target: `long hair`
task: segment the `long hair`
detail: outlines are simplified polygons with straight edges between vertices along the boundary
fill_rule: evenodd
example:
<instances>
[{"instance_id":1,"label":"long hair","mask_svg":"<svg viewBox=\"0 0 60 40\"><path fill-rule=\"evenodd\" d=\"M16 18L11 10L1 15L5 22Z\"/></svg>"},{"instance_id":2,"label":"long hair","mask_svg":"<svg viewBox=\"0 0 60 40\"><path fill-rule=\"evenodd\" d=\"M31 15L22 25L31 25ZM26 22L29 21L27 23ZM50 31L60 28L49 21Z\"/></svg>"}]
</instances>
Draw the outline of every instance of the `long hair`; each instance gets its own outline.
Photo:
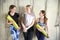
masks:
<instances>
[{"instance_id":1,"label":"long hair","mask_svg":"<svg viewBox=\"0 0 60 40\"><path fill-rule=\"evenodd\" d=\"M13 5L10 5L8 13L8 14L12 11L10 10L17 6Z\"/></svg>"},{"instance_id":2,"label":"long hair","mask_svg":"<svg viewBox=\"0 0 60 40\"><path fill-rule=\"evenodd\" d=\"M44 14L44 21L45 25L48 19L46 16L46 14L45 10L41 10L41 13Z\"/></svg>"}]
</instances>

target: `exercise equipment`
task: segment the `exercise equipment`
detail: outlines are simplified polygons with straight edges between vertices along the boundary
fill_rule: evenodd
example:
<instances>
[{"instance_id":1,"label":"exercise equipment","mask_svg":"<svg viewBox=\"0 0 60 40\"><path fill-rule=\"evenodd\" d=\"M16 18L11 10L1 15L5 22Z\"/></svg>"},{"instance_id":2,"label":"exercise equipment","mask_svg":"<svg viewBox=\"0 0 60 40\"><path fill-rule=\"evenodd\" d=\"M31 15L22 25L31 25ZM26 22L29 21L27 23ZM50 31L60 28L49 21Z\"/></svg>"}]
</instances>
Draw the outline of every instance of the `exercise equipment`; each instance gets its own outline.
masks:
<instances>
[{"instance_id":1,"label":"exercise equipment","mask_svg":"<svg viewBox=\"0 0 60 40\"><path fill-rule=\"evenodd\" d=\"M35 27L40 31L42 32L44 36L48 38L48 35L46 31L37 23L36 25L35 23ZM39 30L39 29L40 29L41 30Z\"/></svg>"},{"instance_id":2,"label":"exercise equipment","mask_svg":"<svg viewBox=\"0 0 60 40\"><path fill-rule=\"evenodd\" d=\"M10 15L7 15L7 20L13 23L13 26L17 29L19 29L19 26L18 25L13 19Z\"/></svg>"}]
</instances>

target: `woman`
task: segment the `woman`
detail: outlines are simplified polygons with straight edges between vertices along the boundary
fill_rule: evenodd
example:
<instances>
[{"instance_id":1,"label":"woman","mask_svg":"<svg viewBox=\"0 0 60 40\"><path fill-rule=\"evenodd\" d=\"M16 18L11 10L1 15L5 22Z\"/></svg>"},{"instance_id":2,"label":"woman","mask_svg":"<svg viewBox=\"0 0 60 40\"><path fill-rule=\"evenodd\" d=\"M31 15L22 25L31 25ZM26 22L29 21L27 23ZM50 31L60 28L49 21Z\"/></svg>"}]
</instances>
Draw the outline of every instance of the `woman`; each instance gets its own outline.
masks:
<instances>
[{"instance_id":1,"label":"woman","mask_svg":"<svg viewBox=\"0 0 60 40\"><path fill-rule=\"evenodd\" d=\"M20 28L20 27L17 29L14 27L13 22L12 22L8 20L7 19L7 24L10 25L10 29L11 35L13 40L19 40ZM13 20L18 24L18 21L19 15L20 14L16 13L16 6L14 5L10 5L8 15L10 15Z\"/></svg>"},{"instance_id":2,"label":"woman","mask_svg":"<svg viewBox=\"0 0 60 40\"><path fill-rule=\"evenodd\" d=\"M31 5L27 5L26 8L24 15L24 24L22 20L23 31L24 39L25 40L32 40L33 34L33 30L35 19L34 14L33 14Z\"/></svg>"},{"instance_id":3,"label":"woman","mask_svg":"<svg viewBox=\"0 0 60 40\"><path fill-rule=\"evenodd\" d=\"M41 10L41 12L39 14L40 17L37 19L37 23L45 30L46 28L48 34L48 28L47 23L47 19L45 10ZM36 33L38 40L44 40L45 38L41 31L42 31L41 28L39 32L39 28L38 30L37 28Z\"/></svg>"}]
</instances>

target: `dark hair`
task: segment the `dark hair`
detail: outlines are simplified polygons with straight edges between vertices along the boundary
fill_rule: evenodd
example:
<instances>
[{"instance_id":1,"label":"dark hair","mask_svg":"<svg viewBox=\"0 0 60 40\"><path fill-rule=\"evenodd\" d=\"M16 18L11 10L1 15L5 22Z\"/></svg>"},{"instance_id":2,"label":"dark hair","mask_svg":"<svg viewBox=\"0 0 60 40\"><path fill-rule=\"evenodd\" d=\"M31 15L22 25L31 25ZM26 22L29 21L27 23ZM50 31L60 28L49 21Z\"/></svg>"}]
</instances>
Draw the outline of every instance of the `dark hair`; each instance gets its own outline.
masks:
<instances>
[{"instance_id":1,"label":"dark hair","mask_svg":"<svg viewBox=\"0 0 60 40\"><path fill-rule=\"evenodd\" d=\"M11 12L10 9L12 9L17 6L13 5L10 5L8 14Z\"/></svg>"},{"instance_id":2,"label":"dark hair","mask_svg":"<svg viewBox=\"0 0 60 40\"><path fill-rule=\"evenodd\" d=\"M30 7L32 5L26 5L26 7Z\"/></svg>"},{"instance_id":3,"label":"dark hair","mask_svg":"<svg viewBox=\"0 0 60 40\"><path fill-rule=\"evenodd\" d=\"M44 14L44 21L45 25L48 19L46 16L46 14L45 10L41 10L41 13Z\"/></svg>"}]
</instances>

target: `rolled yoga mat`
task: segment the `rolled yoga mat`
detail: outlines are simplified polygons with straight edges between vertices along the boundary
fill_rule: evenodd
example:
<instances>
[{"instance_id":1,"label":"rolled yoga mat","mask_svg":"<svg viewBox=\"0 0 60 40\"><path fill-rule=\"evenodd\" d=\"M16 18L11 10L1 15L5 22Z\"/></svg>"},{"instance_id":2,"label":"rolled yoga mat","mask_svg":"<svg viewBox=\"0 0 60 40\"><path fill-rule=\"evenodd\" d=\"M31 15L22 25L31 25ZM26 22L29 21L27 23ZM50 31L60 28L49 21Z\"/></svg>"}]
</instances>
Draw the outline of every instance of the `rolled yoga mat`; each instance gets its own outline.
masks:
<instances>
[{"instance_id":1,"label":"rolled yoga mat","mask_svg":"<svg viewBox=\"0 0 60 40\"><path fill-rule=\"evenodd\" d=\"M44 36L48 38L48 35L46 31L37 23L36 25L35 23L35 26L37 29L41 29L41 32L42 32ZM39 31L40 31L40 30L39 30Z\"/></svg>"},{"instance_id":2,"label":"rolled yoga mat","mask_svg":"<svg viewBox=\"0 0 60 40\"><path fill-rule=\"evenodd\" d=\"M12 22L14 27L17 29L19 28L18 24L16 23L10 15L8 15L7 18L8 21Z\"/></svg>"}]
</instances>

